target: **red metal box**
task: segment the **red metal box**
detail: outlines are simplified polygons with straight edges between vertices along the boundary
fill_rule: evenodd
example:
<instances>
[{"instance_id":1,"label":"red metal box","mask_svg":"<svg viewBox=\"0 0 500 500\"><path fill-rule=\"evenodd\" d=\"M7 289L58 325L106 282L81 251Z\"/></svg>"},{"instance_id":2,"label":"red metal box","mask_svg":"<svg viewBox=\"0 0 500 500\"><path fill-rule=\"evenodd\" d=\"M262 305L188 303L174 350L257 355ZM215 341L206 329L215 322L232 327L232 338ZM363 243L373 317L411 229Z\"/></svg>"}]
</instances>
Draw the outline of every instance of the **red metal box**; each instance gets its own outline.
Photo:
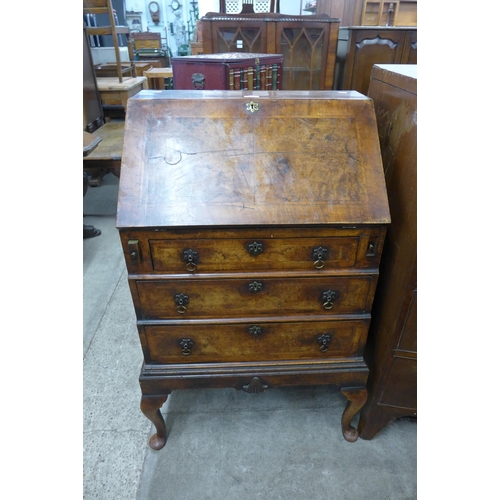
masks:
<instances>
[{"instance_id":1,"label":"red metal box","mask_svg":"<svg viewBox=\"0 0 500 500\"><path fill-rule=\"evenodd\" d=\"M174 89L182 90L281 90L283 54L243 53L219 53L180 57L172 57L172 64Z\"/></svg>"}]
</instances>

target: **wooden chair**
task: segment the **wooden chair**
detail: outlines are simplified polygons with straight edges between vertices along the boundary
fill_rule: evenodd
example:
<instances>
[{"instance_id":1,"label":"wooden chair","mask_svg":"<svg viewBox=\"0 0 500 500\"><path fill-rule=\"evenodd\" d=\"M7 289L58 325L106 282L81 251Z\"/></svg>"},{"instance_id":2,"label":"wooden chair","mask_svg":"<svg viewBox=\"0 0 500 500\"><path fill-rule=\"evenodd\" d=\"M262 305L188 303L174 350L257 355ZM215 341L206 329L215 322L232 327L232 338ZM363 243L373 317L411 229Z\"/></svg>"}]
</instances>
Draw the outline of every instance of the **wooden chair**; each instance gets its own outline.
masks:
<instances>
[{"instance_id":1,"label":"wooden chair","mask_svg":"<svg viewBox=\"0 0 500 500\"><path fill-rule=\"evenodd\" d=\"M162 67L170 67L170 59L168 50L162 50L161 39L161 33L145 32L143 33L134 33L133 36L134 53L137 60L144 61L151 59L158 59L163 62Z\"/></svg>"},{"instance_id":2,"label":"wooden chair","mask_svg":"<svg viewBox=\"0 0 500 500\"><path fill-rule=\"evenodd\" d=\"M109 172L117 176L120 175L121 162L124 134L124 120L114 120L106 122L92 62L88 40L87 29L84 25L83 32L83 104L84 156L83 160L84 182L84 195L88 186L95 187L100 185L104 176Z\"/></svg>"},{"instance_id":3,"label":"wooden chair","mask_svg":"<svg viewBox=\"0 0 500 500\"><path fill-rule=\"evenodd\" d=\"M235 14L242 13L246 14L251 13L258 13L273 12L280 13L280 0L219 0L219 12L224 13L230 13Z\"/></svg>"},{"instance_id":4,"label":"wooden chair","mask_svg":"<svg viewBox=\"0 0 500 500\"><path fill-rule=\"evenodd\" d=\"M109 14L110 26L91 27L87 27L87 33L89 36L98 35L96 36L108 35L112 36L115 52L119 82L123 83L123 73L130 73L135 79L136 75L135 66L133 61L134 55L132 45L130 38L130 28L122 26L116 26L113 10L112 0L83 0L83 14ZM126 67L122 67L121 61L120 50L118 39L118 35L126 35L130 62L130 66Z\"/></svg>"},{"instance_id":5,"label":"wooden chair","mask_svg":"<svg viewBox=\"0 0 500 500\"><path fill-rule=\"evenodd\" d=\"M161 33L145 32L141 33L133 33L133 43L135 51L142 49L161 49Z\"/></svg>"}]
</instances>

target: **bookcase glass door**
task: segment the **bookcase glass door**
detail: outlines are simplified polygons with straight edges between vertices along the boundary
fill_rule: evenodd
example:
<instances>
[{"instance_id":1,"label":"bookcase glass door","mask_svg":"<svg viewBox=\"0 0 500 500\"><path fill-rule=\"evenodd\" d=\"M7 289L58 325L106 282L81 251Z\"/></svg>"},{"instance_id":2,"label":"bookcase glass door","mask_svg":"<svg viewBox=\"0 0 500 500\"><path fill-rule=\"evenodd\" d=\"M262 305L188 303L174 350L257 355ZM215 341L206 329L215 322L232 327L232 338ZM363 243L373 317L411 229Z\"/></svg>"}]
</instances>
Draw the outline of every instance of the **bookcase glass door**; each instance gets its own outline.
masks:
<instances>
[{"instance_id":1,"label":"bookcase glass door","mask_svg":"<svg viewBox=\"0 0 500 500\"><path fill-rule=\"evenodd\" d=\"M322 69L325 65L326 54L325 47L326 43L325 38L328 34L324 28L320 27L296 27L285 26L277 28L280 35L280 52L284 55L283 70L283 80L282 85L284 90L304 89L315 90L321 90L323 80Z\"/></svg>"},{"instance_id":2,"label":"bookcase glass door","mask_svg":"<svg viewBox=\"0 0 500 500\"><path fill-rule=\"evenodd\" d=\"M255 53L264 52L265 44L263 30L264 26L256 27L245 27L243 28L238 26L218 27L217 30L217 53L234 52L246 52Z\"/></svg>"}]
</instances>

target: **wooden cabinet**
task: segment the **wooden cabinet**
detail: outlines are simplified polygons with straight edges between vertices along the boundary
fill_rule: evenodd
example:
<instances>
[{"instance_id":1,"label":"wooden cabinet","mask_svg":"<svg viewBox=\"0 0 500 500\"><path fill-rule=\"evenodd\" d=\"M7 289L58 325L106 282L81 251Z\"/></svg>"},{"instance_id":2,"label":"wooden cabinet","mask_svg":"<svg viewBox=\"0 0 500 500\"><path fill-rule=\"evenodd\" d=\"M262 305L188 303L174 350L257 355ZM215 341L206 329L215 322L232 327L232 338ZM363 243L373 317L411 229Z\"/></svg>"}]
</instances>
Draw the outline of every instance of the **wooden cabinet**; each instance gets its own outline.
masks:
<instances>
[{"instance_id":1,"label":"wooden cabinet","mask_svg":"<svg viewBox=\"0 0 500 500\"><path fill-rule=\"evenodd\" d=\"M361 25L366 26L417 26L417 0L364 0L362 15L361 20Z\"/></svg>"},{"instance_id":2,"label":"wooden cabinet","mask_svg":"<svg viewBox=\"0 0 500 500\"><path fill-rule=\"evenodd\" d=\"M317 0L316 14L326 14L333 18L340 18L340 26L356 26L361 24L361 18L364 0Z\"/></svg>"},{"instance_id":3,"label":"wooden cabinet","mask_svg":"<svg viewBox=\"0 0 500 500\"><path fill-rule=\"evenodd\" d=\"M283 54L283 76L282 89L287 90L329 90L333 89L339 21L325 15L291 16L279 14L258 14L236 15L209 13L201 19L203 32L203 54L235 52L258 52L270 54Z\"/></svg>"},{"instance_id":4,"label":"wooden cabinet","mask_svg":"<svg viewBox=\"0 0 500 500\"><path fill-rule=\"evenodd\" d=\"M364 0L364 3L361 20L361 25L366 26L417 26L417 0Z\"/></svg>"},{"instance_id":5,"label":"wooden cabinet","mask_svg":"<svg viewBox=\"0 0 500 500\"><path fill-rule=\"evenodd\" d=\"M368 91L371 71L374 64L417 64L417 29L413 28L379 27L358 27L340 28L339 33L337 78L335 89L356 90L365 95Z\"/></svg>"},{"instance_id":6,"label":"wooden cabinet","mask_svg":"<svg viewBox=\"0 0 500 500\"><path fill-rule=\"evenodd\" d=\"M230 387L254 394L278 386L336 384L349 401L340 420L344 439L355 442L359 434L350 422L366 401L368 369L363 357L385 234L390 221L374 111L371 101L355 92L225 91L172 90L155 93L140 93L129 100L122 162L117 218L144 357L140 378L142 411L157 427L149 443L155 450L164 447L167 430L159 409L173 389Z\"/></svg>"},{"instance_id":7,"label":"wooden cabinet","mask_svg":"<svg viewBox=\"0 0 500 500\"><path fill-rule=\"evenodd\" d=\"M371 439L388 423L395 418L416 416L417 410L417 159L417 65L376 65L373 69L368 95L373 99L378 123L380 142L387 186L392 222L388 231L381 266L380 280L373 308L373 318L367 345L367 359L370 367L369 390L368 402L362 410L359 424L360 436L365 439Z\"/></svg>"},{"instance_id":8,"label":"wooden cabinet","mask_svg":"<svg viewBox=\"0 0 500 500\"><path fill-rule=\"evenodd\" d=\"M395 1L385 0L317 0L316 14L326 14L333 18L340 18L341 22L340 26L403 26L407 27L412 26L417 26L417 0L399 0Z\"/></svg>"},{"instance_id":9,"label":"wooden cabinet","mask_svg":"<svg viewBox=\"0 0 500 500\"><path fill-rule=\"evenodd\" d=\"M239 53L223 53L219 54L178 57L172 57L172 65L174 85L174 89L219 90L280 90L282 86L282 70L283 56L279 54Z\"/></svg>"}]
</instances>

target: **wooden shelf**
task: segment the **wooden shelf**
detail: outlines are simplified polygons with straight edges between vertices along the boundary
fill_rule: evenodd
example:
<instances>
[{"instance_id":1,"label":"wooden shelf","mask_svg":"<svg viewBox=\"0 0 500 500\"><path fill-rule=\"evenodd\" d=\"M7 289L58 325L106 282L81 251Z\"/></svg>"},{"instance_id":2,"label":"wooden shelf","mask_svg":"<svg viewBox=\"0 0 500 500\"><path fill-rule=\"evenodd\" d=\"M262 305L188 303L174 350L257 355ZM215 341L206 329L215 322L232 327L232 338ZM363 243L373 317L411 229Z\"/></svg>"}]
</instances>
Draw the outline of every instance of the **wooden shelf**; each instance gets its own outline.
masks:
<instances>
[{"instance_id":1,"label":"wooden shelf","mask_svg":"<svg viewBox=\"0 0 500 500\"><path fill-rule=\"evenodd\" d=\"M365 0L362 13L361 22L362 26L417 26L417 0Z\"/></svg>"}]
</instances>

